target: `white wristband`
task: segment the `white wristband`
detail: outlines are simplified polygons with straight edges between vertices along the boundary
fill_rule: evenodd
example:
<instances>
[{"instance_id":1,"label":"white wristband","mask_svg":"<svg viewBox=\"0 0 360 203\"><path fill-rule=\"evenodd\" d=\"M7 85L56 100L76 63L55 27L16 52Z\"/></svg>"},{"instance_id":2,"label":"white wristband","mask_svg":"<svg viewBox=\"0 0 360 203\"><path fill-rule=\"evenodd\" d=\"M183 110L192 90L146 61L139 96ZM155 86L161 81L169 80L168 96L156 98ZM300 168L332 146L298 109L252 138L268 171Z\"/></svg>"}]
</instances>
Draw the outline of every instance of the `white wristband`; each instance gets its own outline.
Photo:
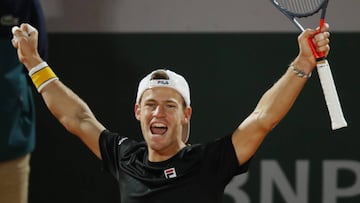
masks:
<instances>
[{"instance_id":1,"label":"white wristband","mask_svg":"<svg viewBox=\"0 0 360 203\"><path fill-rule=\"evenodd\" d=\"M30 77L35 73L40 70L46 67L48 67L48 64L44 61L40 63L31 69L28 74L29 74Z\"/></svg>"},{"instance_id":2,"label":"white wristband","mask_svg":"<svg viewBox=\"0 0 360 203\"><path fill-rule=\"evenodd\" d=\"M56 80L60 80L59 79L58 77L53 77L55 78L52 78L41 84L37 89L40 94L41 92L41 90L46 86L52 82Z\"/></svg>"}]
</instances>

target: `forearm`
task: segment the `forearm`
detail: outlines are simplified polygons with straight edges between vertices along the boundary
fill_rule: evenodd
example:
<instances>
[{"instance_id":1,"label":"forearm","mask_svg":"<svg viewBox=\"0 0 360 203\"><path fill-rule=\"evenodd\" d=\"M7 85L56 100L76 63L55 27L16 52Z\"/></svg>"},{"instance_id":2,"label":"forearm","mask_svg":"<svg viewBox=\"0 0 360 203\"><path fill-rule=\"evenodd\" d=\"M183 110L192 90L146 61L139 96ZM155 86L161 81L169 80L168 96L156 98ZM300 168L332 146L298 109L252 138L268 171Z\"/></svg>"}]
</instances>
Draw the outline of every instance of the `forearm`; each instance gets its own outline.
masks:
<instances>
[{"instance_id":1,"label":"forearm","mask_svg":"<svg viewBox=\"0 0 360 203\"><path fill-rule=\"evenodd\" d=\"M288 69L282 77L264 94L258 103L253 113L256 114L257 120L264 129L270 130L276 126L284 117L288 112L294 103L296 99L300 93L306 82L308 78L303 78L296 75L292 69L288 67Z\"/></svg>"},{"instance_id":2,"label":"forearm","mask_svg":"<svg viewBox=\"0 0 360 203\"><path fill-rule=\"evenodd\" d=\"M29 71L29 74L34 84L38 90L42 95L45 102L47 106L50 111L68 131L83 138L89 129L87 128L92 128L91 125L86 124L90 122L96 126L100 126L97 122L93 114L86 103L72 91L59 80L55 74L47 64L47 63L42 61L40 57L28 57L28 60L24 63Z\"/></svg>"},{"instance_id":3,"label":"forearm","mask_svg":"<svg viewBox=\"0 0 360 203\"><path fill-rule=\"evenodd\" d=\"M262 96L253 112L244 120L234 132L232 140L235 147L239 163L244 163L252 157L264 139L268 132L272 130L288 112L298 96L301 90L304 86L307 80L306 78L302 78L296 75L291 68L289 68L280 79Z\"/></svg>"}]
</instances>

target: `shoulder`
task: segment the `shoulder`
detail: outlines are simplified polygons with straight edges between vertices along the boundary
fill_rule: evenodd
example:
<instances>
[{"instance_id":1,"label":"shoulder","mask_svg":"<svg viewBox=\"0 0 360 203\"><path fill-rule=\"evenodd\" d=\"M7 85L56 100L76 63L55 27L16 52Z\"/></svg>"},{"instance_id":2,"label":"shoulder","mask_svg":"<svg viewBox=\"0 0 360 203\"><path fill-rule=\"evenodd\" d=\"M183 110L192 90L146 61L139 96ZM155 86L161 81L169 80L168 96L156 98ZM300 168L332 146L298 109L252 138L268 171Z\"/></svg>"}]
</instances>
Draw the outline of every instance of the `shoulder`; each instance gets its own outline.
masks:
<instances>
[{"instance_id":1,"label":"shoulder","mask_svg":"<svg viewBox=\"0 0 360 203\"><path fill-rule=\"evenodd\" d=\"M138 142L132 139L127 136L122 135L118 134L120 133L112 132L106 129L100 135L99 142L100 148L106 148L119 149L117 148L127 149L130 147L138 145L139 147L144 145L144 143L142 142Z\"/></svg>"},{"instance_id":2,"label":"shoulder","mask_svg":"<svg viewBox=\"0 0 360 203\"><path fill-rule=\"evenodd\" d=\"M201 160L203 163L208 162L212 162L216 163L221 160L223 156L227 157L234 154L234 148L231 141L231 137L230 135L226 135L214 140L203 143L193 144L189 144L175 156L181 159L194 159Z\"/></svg>"},{"instance_id":3,"label":"shoulder","mask_svg":"<svg viewBox=\"0 0 360 203\"><path fill-rule=\"evenodd\" d=\"M103 160L109 159L116 162L116 161L120 159L129 158L129 156L136 156L140 153L144 153L147 149L146 144L144 141L137 141L127 136L121 135L119 133L108 131L110 130L104 130L100 135L99 141L99 145L101 153Z\"/></svg>"},{"instance_id":4,"label":"shoulder","mask_svg":"<svg viewBox=\"0 0 360 203\"><path fill-rule=\"evenodd\" d=\"M138 142L126 136L119 135L118 133L112 132L108 130L104 130L100 135L99 140L99 144L103 166L103 168L113 174L118 179L118 172L120 168L120 164L122 160L128 159L130 157L145 151L147 146L142 142Z\"/></svg>"}]
</instances>

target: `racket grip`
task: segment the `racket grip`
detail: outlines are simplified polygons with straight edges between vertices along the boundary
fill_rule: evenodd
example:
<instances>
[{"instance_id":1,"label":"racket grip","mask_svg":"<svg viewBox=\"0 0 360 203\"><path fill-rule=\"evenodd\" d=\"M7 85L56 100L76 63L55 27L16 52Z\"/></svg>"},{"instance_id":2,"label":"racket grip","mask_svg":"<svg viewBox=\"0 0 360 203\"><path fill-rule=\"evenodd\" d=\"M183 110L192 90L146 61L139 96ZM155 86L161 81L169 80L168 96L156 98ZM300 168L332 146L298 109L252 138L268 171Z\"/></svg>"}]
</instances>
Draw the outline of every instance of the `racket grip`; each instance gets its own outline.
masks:
<instances>
[{"instance_id":1,"label":"racket grip","mask_svg":"<svg viewBox=\"0 0 360 203\"><path fill-rule=\"evenodd\" d=\"M314 56L317 60L321 60L325 58L325 53L323 52L317 52L314 44L313 43L312 38L309 38L308 41L309 44L311 49Z\"/></svg>"},{"instance_id":2,"label":"racket grip","mask_svg":"<svg viewBox=\"0 0 360 203\"><path fill-rule=\"evenodd\" d=\"M309 38L308 41L309 44L313 54L315 58L319 61L319 60L323 60L325 57L325 53L323 52L317 52L312 40L312 38ZM320 21L319 30L318 28L317 34L321 32L322 27L323 27L325 22L324 18L321 18Z\"/></svg>"},{"instance_id":3,"label":"racket grip","mask_svg":"<svg viewBox=\"0 0 360 203\"><path fill-rule=\"evenodd\" d=\"M330 67L327 60L325 59L317 62L317 70L324 95L326 103L329 113L331 121L332 130L335 130L340 128L347 127L347 123L344 117L341 106L338 96L334 81L332 75Z\"/></svg>"}]
</instances>

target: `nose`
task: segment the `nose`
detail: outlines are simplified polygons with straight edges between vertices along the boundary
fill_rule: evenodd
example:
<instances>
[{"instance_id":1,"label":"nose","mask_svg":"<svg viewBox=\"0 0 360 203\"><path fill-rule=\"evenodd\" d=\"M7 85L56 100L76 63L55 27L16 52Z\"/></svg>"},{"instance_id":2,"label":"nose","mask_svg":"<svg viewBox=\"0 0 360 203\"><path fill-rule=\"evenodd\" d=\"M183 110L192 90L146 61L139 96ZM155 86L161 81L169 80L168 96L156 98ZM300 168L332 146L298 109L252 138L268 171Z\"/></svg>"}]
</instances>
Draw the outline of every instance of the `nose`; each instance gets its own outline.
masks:
<instances>
[{"instance_id":1,"label":"nose","mask_svg":"<svg viewBox=\"0 0 360 203\"><path fill-rule=\"evenodd\" d=\"M164 108L160 105L159 105L154 109L153 114L153 116L157 117L161 117L165 115Z\"/></svg>"}]
</instances>

